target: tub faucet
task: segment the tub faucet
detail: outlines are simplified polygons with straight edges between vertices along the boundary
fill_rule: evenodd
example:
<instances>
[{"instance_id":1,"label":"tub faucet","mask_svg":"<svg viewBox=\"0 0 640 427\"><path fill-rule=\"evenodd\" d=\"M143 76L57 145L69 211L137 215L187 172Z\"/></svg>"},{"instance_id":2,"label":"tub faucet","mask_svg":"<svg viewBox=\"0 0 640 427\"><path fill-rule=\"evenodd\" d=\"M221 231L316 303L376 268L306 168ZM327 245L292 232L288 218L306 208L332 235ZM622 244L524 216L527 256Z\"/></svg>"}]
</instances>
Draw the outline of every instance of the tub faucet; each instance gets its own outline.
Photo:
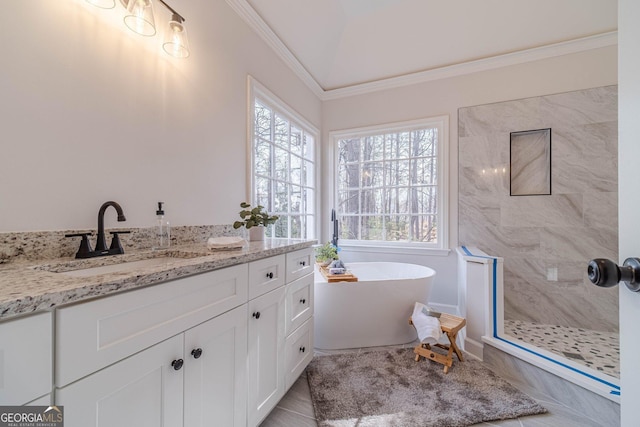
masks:
<instances>
[{"instance_id":1,"label":"tub faucet","mask_svg":"<svg viewBox=\"0 0 640 427\"><path fill-rule=\"evenodd\" d=\"M333 246L338 247L338 226L339 222L336 216L336 214L335 209L332 209L331 216L331 220L333 223L333 233L332 240L331 242Z\"/></svg>"}]
</instances>

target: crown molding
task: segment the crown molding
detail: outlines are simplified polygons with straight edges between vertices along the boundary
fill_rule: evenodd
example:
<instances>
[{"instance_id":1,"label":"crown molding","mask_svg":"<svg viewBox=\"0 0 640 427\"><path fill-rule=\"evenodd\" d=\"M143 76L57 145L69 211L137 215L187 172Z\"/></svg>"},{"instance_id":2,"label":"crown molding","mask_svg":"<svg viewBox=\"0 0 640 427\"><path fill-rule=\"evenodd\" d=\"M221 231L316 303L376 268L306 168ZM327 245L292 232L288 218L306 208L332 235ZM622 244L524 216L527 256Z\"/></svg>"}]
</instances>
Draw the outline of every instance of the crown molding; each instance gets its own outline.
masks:
<instances>
[{"instance_id":1,"label":"crown molding","mask_svg":"<svg viewBox=\"0 0 640 427\"><path fill-rule=\"evenodd\" d=\"M309 88L316 96L322 100L325 91L302 65L300 62L280 39L249 4L246 0L225 0L231 7L275 52L285 63Z\"/></svg>"},{"instance_id":2,"label":"crown molding","mask_svg":"<svg viewBox=\"0 0 640 427\"><path fill-rule=\"evenodd\" d=\"M276 54L308 87L321 101L332 100L375 92L468 74L559 56L566 55L608 46L617 45L618 39L618 32L614 31L553 44L461 63L379 80L325 91L287 47L251 6L246 0L226 0L232 9L273 49Z\"/></svg>"},{"instance_id":3,"label":"crown molding","mask_svg":"<svg viewBox=\"0 0 640 427\"><path fill-rule=\"evenodd\" d=\"M378 80L373 82L354 85L342 88L324 91L321 100L332 100L411 85L499 68L559 56L566 55L608 46L617 45L617 31L614 31L563 42L481 59L390 78Z\"/></svg>"}]
</instances>

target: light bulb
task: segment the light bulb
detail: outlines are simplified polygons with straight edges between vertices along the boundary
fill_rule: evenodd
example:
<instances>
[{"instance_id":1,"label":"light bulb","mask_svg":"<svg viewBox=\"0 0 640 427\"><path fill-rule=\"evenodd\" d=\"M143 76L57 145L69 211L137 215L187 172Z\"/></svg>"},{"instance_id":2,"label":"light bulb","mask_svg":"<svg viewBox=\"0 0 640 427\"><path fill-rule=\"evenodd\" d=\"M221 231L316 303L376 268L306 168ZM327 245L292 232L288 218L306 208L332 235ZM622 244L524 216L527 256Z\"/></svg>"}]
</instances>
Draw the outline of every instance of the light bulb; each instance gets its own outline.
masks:
<instances>
[{"instance_id":1,"label":"light bulb","mask_svg":"<svg viewBox=\"0 0 640 427\"><path fill-rule=\"evenodd\" d=\"M163 45L163 49L169 54L178 58L186 58L190 55L186 29L184 26L182 18L175 14L174 14L168 24L168 26L165 32L165 38Z\"/></svg>"},{"instance_id":2,"label":"light bulb","mask_svg":"<svg viewBox=\"0 0 640 427\"><path fill-rule=\"evenodd\" d=\"M128 0L128 4L127 9L129 13L124 19L125 24L133 31L144 36L153 36L156 32L154 19L152 5L150 0Z\"/></svg>"}]
</instances>

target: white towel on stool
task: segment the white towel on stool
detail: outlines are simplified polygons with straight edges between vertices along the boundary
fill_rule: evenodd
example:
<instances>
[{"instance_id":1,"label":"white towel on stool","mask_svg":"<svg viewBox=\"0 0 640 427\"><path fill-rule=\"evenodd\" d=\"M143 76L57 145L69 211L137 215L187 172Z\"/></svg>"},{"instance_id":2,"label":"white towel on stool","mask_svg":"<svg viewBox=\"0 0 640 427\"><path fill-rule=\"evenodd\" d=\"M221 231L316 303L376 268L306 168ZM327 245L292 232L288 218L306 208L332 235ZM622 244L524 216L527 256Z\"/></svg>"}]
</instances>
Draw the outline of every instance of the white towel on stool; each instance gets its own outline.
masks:
<instances>
[{"instance_id":1,"label":"white towel on stool","mask_svg":"<svg viewBox=\"0 0 640 427\"><path fill-rule=\"evenodd\" d=\"M434 344L438 342L442 334L440 322L438 318L425 314L428 309L425 305L418 302L416 302L412 316L412 322L417 332L420 342L423 343Z\"/></svg>"}]
</instances>

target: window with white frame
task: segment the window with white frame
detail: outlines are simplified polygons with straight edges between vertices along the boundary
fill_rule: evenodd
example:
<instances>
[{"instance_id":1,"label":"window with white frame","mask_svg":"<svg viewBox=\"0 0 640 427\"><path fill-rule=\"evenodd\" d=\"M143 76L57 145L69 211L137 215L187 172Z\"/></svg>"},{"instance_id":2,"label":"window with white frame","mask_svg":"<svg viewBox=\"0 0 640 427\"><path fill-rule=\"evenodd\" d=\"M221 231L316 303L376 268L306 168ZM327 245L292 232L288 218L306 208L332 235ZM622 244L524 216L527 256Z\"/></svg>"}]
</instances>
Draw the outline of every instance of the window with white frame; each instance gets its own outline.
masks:
<instances>
[{"instance_id":1,"label":"window with white frame","mask_svg":"<svg viewBox=\"0 0 640 427\"><path fill-rule=\"evenodd\" d=\"M317 131L289 107L257 82L251 78L250 88L251 98L250 119L252 186L252 196L254 205L263 205L270 214L279 216L278 222L267 229L267 236L273 237L310 239L315 238L316 192L316 166L315 157Z\"/></svg>"},{"instance_id":2,"label":"window with white frame","mask_svg":"<svg viewBox=\"0 0 640 427\"><path fill-rule=\"evenodd\" d=\"M344 243L361 244L380 244L410 245L434 248L447 248L446 196L447 188L445 172L448 134L448 116L332 133L336 151L337 182L335 195L336 207L340 221L340 237Z\"/></svg>"}]
</instances>

